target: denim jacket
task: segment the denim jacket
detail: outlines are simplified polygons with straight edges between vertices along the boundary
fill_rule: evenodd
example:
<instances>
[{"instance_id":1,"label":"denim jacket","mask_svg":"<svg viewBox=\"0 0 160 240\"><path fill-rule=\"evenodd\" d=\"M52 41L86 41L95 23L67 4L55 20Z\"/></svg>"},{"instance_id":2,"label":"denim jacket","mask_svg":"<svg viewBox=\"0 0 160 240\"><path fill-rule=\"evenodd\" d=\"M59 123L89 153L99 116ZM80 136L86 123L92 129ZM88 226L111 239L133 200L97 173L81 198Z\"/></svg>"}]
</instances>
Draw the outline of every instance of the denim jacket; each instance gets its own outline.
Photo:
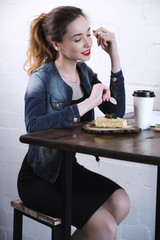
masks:
<instances>
[{"instance_id":1,"label":"denim jacket","mask_svg":"<svg viewBox=\"0 0 160 240\"><path fill-rule=\"evenodd\" d=\"M81 121L78 109L76 104L71 105L72 97L72 88L64 82L52 61L43 65L33 72L29 80L25 95L25 123L27 132L32 132L55 128L63 128L75 124L75 119L77 119L77 123ZM58 174L62 159L62 151L34 145L29 145L28 156L28 162L32 167L35 173L44 179L52 183L54 182ZM125 110L125 97L124 80L122 71L115 74L111 73L110 87L111 95L116 98L118 103L116 106L109 102L103 102L99 107L103 113L115 113L116 116L123 117ZM77 62L77 69L79 73L81 84L88 95L89 96L92 90L93 85L100 82L97 77L97 74L94 73L91 68L87 66L84 62ZM92 110L92 115L90 120L94 120L94 110Z\"/></svg>"}]
</instances>

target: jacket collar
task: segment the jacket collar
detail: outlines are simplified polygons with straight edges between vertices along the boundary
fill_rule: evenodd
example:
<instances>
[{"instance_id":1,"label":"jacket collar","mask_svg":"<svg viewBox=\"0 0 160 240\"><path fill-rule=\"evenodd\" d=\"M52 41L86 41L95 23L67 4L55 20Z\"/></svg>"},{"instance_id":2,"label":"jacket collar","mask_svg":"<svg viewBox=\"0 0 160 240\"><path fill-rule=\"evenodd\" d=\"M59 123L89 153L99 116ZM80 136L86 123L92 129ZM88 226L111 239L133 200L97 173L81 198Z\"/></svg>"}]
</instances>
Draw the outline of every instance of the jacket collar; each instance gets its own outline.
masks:
<instances>
[{"instance_id":1,"label":"jacket collar","mask_svg":"<svg viewBox=\"0 0 160 240\"><path fill-rule=\"evenodd\" d=\"M81 85L85 88L84 89L89 96L91 92L91 85L87 69L87 65L82 62L77 62L77 66L76 66L79 73ZM54 71L61 82L62 85L60 86L64 86L67 90L67 93L72 96L72 89L69 85L64 82L59 73L53 61L52 64Z\"/></svg>"}]
</instances>

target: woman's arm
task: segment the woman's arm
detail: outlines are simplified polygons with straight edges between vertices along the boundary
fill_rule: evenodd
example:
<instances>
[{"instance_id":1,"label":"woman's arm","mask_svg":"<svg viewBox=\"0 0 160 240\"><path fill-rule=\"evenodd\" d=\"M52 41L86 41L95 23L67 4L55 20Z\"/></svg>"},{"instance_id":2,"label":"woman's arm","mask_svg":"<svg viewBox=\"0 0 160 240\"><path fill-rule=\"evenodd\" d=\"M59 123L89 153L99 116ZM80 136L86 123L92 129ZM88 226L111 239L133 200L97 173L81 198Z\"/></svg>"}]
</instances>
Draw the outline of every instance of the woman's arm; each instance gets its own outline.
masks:
<instances>
[{"instance_id":1,"label":"woman's arm","mask_svg":"<svg viewBox=\"0 0 160 240\"><path fill-rule=\"evenodd\" d=\"M116 41L115 34L102 27L101 27L96 30L93 30L94 35L97 39L97 43L99 47L100 45L102 49L109 54L111 61L111 71L114 73L116 73L120 71L121 70L120 59L117 45Z\"/></svg>"},{"instance_id":2,"label":"woman's arm","mask_svg":"<svg viewBox=\"0 0 160 240\"><path fill-rule=\"evenodd\" d=\"M96 30L93 31L95 38L96 36L98 46L102 46L100 47L108 54L109 54L111 61L111 73L110 88L111 96L115 98L117 101L117 105L114 105L109 102L106 104L102 103L99 107L105 114L107 110L108 112L106 113L114 113L115 118L116 117L123 117L125 113L125 92L124 79L123 74L121 70L120 59L117 45L116 41L115 34L102 27L101 27Z\"/></svg>"},{"instance_id":3,"label":"woman's arm","mask_svg":"<svg viewBox=\"0 0 160 240\"><path fill-rule=\"evenodd\" d=\"M101 104L102 102L107 101L109 100L110 96L110 92L108 87L100 83L96 83L98 84L93 85L92 91L89 97L85 100L78 104L77 104L80 115L80 116L84 115L84 114L92 109L93 109Z\"/></svg>"},{"instance_id":4,"label":"woman's arm","mask_svg":"<svg viewBox=\"0 0 160 240\"><path fill-rule=\"evenodd\" d=\"M106 101L102 101L102 103L97 105L94 105L94 102L86 100L86 102L84 103L79 104L80 107L80 105L86 109L86 107L90 109L92 107L98 106L99 108L104 114L109 113L114 113L115 117L123 117L125 112L125 90L123 72L121 71L117 72L119 73L115 73L111 72L110 84L108 92L109 95L113 97L117 100L117 105L112 104L108 99L110 97L106 98L108 100ZM100 84L101 84L100 80L98 78L97 74L93 72L91 68L84 63L83 64L83 69L84 73L87 77L92 87L95 85ZM98 87L97 90L98 91L99 91ZM84 75L83 78L84 80ZM87 107L86 105L87 103Z\"/></svg>"}]
</instances>

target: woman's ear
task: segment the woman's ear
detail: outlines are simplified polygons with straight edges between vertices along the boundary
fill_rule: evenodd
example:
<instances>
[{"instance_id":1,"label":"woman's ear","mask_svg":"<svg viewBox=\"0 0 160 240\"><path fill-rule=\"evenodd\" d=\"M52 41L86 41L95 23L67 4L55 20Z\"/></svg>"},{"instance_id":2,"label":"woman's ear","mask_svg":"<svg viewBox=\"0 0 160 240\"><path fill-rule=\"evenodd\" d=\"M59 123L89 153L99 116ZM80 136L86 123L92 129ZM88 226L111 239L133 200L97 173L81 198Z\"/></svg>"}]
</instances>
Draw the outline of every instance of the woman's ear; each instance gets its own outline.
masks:
<instances>
[{"instance_id":1,"label":"woman's ear","mask_svg":"<svg viewBox=\"0 0 160 240\"><path fill-rule=\"evenodd\" d=\"M52 46L54 47L56 51L59 51L59 43L51 41Z\"/></svg>"}]
</instances>

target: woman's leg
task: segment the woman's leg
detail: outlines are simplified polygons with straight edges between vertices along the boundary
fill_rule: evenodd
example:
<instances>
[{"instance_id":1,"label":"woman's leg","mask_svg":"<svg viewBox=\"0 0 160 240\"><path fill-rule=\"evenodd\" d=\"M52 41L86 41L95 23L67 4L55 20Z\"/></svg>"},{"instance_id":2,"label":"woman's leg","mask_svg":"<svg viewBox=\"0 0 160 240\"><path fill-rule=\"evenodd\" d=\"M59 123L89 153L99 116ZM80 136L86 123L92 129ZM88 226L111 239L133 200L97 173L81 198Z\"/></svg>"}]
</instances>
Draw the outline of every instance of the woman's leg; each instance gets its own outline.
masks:
<instances>
[{"instance_id":1,"label":"woman's leg","mask_svg":"<svg viewBox=\"0 0 160 240\"><path fill-rule=\"evenodd\" d=\"M117 224L112 215L102 206L90 217L90 218L83 227L82 230L76 230L71 239L74 240L116 240L117 230Z\"/></svg>"},{"instance_id":2,"label":"woman's leg","mask_svg":"<svg viewBox=\"0 0 160 240\"><path fill-rule=\"evenodd\" d=\"M119 189L115 191L110 197L103 205L104 208L109 211L114 218L117 224L119 225L122 221L127 216L130 209L130 200L127 193L122 189Z\"/></svg>"},{"instance_id":3,"label":"woman's leg","mask_svg":"<svg viewBox=\"0 0 160 240\"><path fill-rule=\"evenodd\" d=\"M81 230L76 230L71 239L74 240L114 240L116 239L117 231L117 227L127 215L129 211L130 207L130 202L129 198L127 194L123 189L120 189L115 191L107 201L94 213Z\"/></svg>"},{"instance_id":4,"label":"woman's leg","mask_svg":"<svg viewBox=\"0 0 160 240\"><path fill-rule=\"evenodd\" d=\"M115 220L108 210L107 211L102 205L90 218L87 222L83 227L82 229L87 233L88 237L89 240L116 240L117 230L117 224Z\"/></svg>"}]
</instances>

